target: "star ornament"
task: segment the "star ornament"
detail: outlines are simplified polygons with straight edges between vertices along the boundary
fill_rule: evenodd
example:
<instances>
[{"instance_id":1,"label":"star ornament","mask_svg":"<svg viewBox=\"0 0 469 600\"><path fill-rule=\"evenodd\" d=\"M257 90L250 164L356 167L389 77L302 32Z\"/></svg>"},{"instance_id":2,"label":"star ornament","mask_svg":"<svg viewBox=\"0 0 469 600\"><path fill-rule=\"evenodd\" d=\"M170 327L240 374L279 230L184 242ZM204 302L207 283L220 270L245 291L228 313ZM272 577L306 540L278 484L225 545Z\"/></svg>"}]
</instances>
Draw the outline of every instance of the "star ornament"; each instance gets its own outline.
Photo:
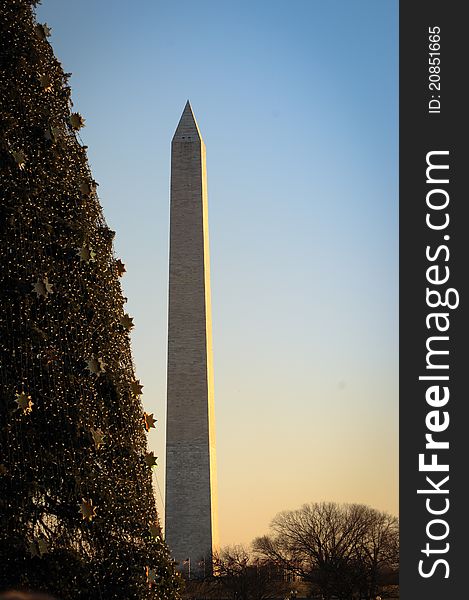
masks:
<instances>
[{"instance_id":1,"label":"star ornament","mask_svg":"<svg viewBox=\"0 0 469 600\"><path fill-rule=\"evenodd\" d=\"M96 507L93 506L92 501L91 499L88 500L83 498L80 507L79 511L82 515L83 520L85 520L92 521L92 520L96 515Z\"/></svg>"},{"instance_id":2,"label":"star ornament","mask_svg":"<svg viewBox=\"0 0 469 600\"><path fill-rule=\"evenodd\" d=\"M53 285L49 283L47 276L43 278L38 278L36 284L33 284L33 291L37 294L37 298L43 297L47 299L48 295L53 293Z\"/></svg>"},{"instance_id":3,"label":"star ornament","mask_svg":"<svg viewBox=\"0 0 469 600\"><path fill-rule=\"evenodd\" d=\"M51 29L48 25L47 23L41 24L37 23L35 27L35 31L40 40L44 40L51 35Z\"/></svg>"},{"instance_id":4,"label":"star ornament","mask_svg":"<svg viewBox=\"0 0 469 600\"><path fill-rule=\"evenodd\" d=\"M154 452L149 452L145 453L145 461L148 467L151 468L155 466L157 466L157 457L154 456Z\"/></svg>"},{"instance_id":5,"label":"star ornament","mask_svg":"<svg viewBox=\"0 0 469 600\"><path fill-rule=\"evenodd\" d=\"M44 136L47 141L51 141L52 143L56 143L62 136L62 132L60 128L54 126L47 128L44 133Z\"/></svg>"},{"instance_id":6,"label":"star ornament","mask_svg":"<svg viewBox=\"0 0 469 600\"><path fill-rule=\"evenodd\" d=\"M154 538L156 538L158 537L160 533L160 529L158 525L154 524L151 524L149 527L149 531L150 535Z\"/></svg>"},{"instance_id":7,"label":"star ornament","mask_svg":"<svg viewBox=\"0 0 469 600\"><path fill-rule=\"evenodd\" d=\"M156 571L146 566L146 576L148 584L150 588L155 584L156 580Z\"/></svg>"},{"instance_id":8,"label":"star ornament","mask_svg":"<svg viewBox=\"0 0 469 600\"><path fill-rule=\"evenodd\" d=\"M131 317L126 313L121 317L120 322L120 324L128 331L129 331L134 328L133 318Z\"/></svg>"},{"instance_id":9,"label":"star ornament","mask_svg":"<svg viewBox=\"0 0 469 600\"><path fill-rule=\"evenodd\" d=\"M88 181L82 181L80 184L79 188L82 194L87 197L92 193L92 188Z\"/></svg>"},{"instance_id":10,"label":"star ornament","mask_svg":"<svg viewBox=\"0 0 469 600\"><path fill-rule=\"evenodd\" d=\"M11 151L11 153L19 169L22 170L24 169L26 161L26 157L23 151L19 150L20 151Z\"/></svg>"},{"instance_id":11,"label":"star ornament","mask_svg":"<svg viewBox=\"0 0 469 600\"><path fill-rule=\"evenodd\" d=\"M96 254L93 249L89 246L84 244L81 248L77 250L77 254L80 258L80 262L87 262L94 261L96 256Z\"/></svg>"},{"instance_id":12,"label":"star ornament","mask_svg":"<svg viewBox=\"0 0 469 600\"><path fill-rule=\"evenodd\" d=\"M93 354L90 359L87 362L87 369L88 369L90 373L95 374L98 376L105 371L105 364L101 358L96 358Z\"/></svg>"},{"instance_id":13,"label":"star ornament","mask_svg":"<svg viewBox=\"0 0 469 600\"><path fill-rule=\"evenodd\" d=\"M72 113L69 120L73 130L77 131L81 129L84 125L85 123L85 119L78 113Z\"/></svg>"},{"instance_id":14,"label":"star ornament","mask_svg":"<svg viewBox=\"0 0 469 600\"><path fill-rule=\"evenodd\" d=\"M132 395L137 398L142 394L143 388L144 387L140 382L139 380L135 380L130 384Z\"/></svg>"},{"instance_id":15,"label":"star ornament","mask_svg":"<svg viewBox=\"0 0 469 600\"><path fill-rule=\"evenodd\" d=\"M32 557L40 556L39 550L37 545L36 542L32 541L34 542L30 542L28 548L29 553L31 556Z\"/></svg>"},{"instance_id":16,"label":"star ornament","mask_svg":"<svg viewBox=\"0 0 469 600\"><path fill-rule=\"evenodd\" d=\"M103 444L104 446L106 436L104 434L101 429L95 429L91 428L90 430L96 449L98 449L98 451Z\"/></svg>"},{"instance_id":17,"label":"star ornament","mask_svg":"<svg viewBox=\"0 0 469 600\"><path fill-rule=\"evenodd\" d=\"M62 136L62 130L58 127L53 126L50 130L51 132L52 138L54 142L61 138Z\"/></svg>"},{"instance_id":18,"label":"star ornament","mask_svg":"<svg viewBox=\"0 0 469 600\"><path fill-rule=\"evenodd\" d=\"M146 431L149 432L150 428L155 428L155 424L157 421L154 417L153 413L151 414L145 412L144 415L144 426Z\"/></svg>"},{"instance_id":19,"label":"star ornament","mask_svg":"<svg viewBox=\"0 0 469 600\"><path fill-rule=\"evenodd\" d=\"M39 77L40 83L44 91L48 92L52 91L52 82L50 77L48 74L44 74Z\"/></svg>"},{"instance_id":20,"label":"star ornament","mask_svg":"<svg viewBox=\"0 0 469 600\"><path fill-rule=\"evenodd\" d=\"M27 395L23 390L20 394L16 393L16 402L18 406L18 409L23 411L23 414L28 414L32 412L32 407L34 404L32 401L31 396Z\"/></svg>"},{"instance_id":21,"label":"star ornament","mask_svg":"<svg viewBox=\"0 0 469 600\"><path fill-rule=\"evenodd\" d=\"M121 277L126 271L126 269L124 263L119 259L115 261L115 264L118 276Z\"/></svg>"},{"instance_id":22,"label":"star ornament","mask_svg":"<svg viewBox=\"0 0 469 600\"><path fill-rule=\"evenodd\" d=\"M40 557L49 552L49 545L47 541L42 538L37 542L37 546Z\"/></svg>"}]
</instances>

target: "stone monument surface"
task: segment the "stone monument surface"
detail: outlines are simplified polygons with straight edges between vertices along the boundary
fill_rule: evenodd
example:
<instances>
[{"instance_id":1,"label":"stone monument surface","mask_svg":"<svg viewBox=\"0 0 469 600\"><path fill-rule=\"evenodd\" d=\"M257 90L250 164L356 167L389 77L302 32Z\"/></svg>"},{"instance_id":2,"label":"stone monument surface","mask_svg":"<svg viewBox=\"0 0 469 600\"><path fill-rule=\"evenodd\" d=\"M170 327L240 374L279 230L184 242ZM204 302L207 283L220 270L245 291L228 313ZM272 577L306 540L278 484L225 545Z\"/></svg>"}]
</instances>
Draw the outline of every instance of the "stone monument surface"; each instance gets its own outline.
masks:
<instances>
[{"instance_id":1,"label":"stone monument surface","mask_svg":"<svg viewBox=\"0 0 469 600\"><path fill-rule=\"evenodd\" d=\"M170 230L167 391L165 538L180 571L207 574L211 571L211 556L218 544L216 467L210 278L206 160L205 146L189 102L187 102L172 141L171 155Z\"/></svg>"}]
</instances>

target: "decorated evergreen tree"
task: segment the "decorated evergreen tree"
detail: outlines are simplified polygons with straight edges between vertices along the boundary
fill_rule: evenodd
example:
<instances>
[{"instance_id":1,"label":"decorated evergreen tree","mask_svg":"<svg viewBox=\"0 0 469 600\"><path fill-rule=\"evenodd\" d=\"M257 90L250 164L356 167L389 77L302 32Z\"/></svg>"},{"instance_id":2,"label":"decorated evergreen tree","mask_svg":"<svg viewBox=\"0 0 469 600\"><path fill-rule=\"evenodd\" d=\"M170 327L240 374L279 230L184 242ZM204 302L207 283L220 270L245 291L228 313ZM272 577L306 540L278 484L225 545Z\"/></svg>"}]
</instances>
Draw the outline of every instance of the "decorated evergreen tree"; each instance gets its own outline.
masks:
<instances>
[{"instance_id":1,"label":"decorated evergreen tree","mask_svg":"<svg viewBox=\"0 0 469 600\"><path fill-rule=\"evenodd\" d=\"M50 27L36 22L32 0L2 0L0 11L0 469L0 589L15 588L45 591L64 599L124 599L177 598L178 580L161 534L152 488L153 453L147 452L146 433L156 423L152 414L144 413L141 402L142 384L135 378L128 335L134 324L125 310L119 278L126 271L122 262L114 258L112 246L114 234L104 221L85 151L77 135L85 120L72 110L68 80L49 43Z\"/></svg>"}]
</instances>

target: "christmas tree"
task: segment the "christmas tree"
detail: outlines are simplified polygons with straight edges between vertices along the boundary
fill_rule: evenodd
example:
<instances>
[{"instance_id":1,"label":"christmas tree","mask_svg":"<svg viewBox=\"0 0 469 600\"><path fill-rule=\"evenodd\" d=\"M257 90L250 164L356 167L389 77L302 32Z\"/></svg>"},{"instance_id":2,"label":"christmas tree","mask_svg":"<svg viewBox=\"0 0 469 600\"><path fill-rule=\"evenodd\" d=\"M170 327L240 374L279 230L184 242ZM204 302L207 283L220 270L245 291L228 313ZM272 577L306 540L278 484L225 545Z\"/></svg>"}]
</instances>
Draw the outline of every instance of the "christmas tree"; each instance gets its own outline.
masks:
<instances>
[{"instance_id":1,"label":"christmas tree","mask_svg":"<svg viewBox=\"0 0 469 600\"><path fill-rule=\"evenodd\" d=\"M146 432L156 424L153 415L143 412L141 400L142 386L134 374L129 335L134 323L125 310L119 278L125 271L124 264L113 256L113 233L105 223L83 145L78 134L85 121L72 107L68 78L49 45L50 27L36 22L32 0L3 0L0 9L0 449L0 589L17 588L44 591L66 599L124 599L177 598L178 580L161 534L152 488L153 453L147 451Z\"/></svg>"}]
</instances>

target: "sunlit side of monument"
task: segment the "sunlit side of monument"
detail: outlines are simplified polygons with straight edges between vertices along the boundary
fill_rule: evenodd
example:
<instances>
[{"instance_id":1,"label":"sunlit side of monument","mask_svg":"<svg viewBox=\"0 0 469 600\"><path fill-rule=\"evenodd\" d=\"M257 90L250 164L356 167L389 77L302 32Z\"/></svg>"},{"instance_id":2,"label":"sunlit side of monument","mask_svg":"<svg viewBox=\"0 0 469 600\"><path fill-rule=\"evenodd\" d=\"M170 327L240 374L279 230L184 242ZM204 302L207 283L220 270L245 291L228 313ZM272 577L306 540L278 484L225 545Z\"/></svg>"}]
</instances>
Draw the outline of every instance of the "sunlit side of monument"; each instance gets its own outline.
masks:
<instances>
[{"instance_id":1,"label":"sunlit side of monument","mask_svg":"<svg viewBox=\"0 0 469 600\"><path fill-rule=\"evenodd\" d=\"M169 291L167 394L166 481L166 511L165 532L166 540L180 571L189 576L195 577L209 574L212 569L212 555L218 544L218 530L212 340L206 161L205 145L188 101L172 140L171 168Z\"/></svg>"}]
</instances>

